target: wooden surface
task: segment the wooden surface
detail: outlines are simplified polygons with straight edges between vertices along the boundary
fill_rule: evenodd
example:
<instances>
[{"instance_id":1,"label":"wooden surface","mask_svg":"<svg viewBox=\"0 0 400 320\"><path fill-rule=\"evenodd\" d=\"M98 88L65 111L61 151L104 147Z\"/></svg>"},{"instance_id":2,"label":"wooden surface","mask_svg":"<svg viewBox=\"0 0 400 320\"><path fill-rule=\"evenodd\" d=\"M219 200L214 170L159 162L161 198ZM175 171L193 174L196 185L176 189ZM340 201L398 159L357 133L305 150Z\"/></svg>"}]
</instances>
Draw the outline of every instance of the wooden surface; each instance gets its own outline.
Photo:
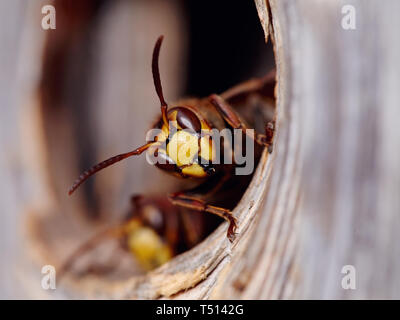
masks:
<instances>
[{"instance_id":1,"label":"wooden surface","mask_svg":"<svg viewBox=\"0 0 400 320\"><path fill-rule=\"evenodd\" d=\"M398 33L400 29L400 2L396 0L321 1L315 0L270 0L271 19L265 24L268 11L263 0L256 0L263 24L275 46L278 75L277 135L273 155L264 154L251 185L234 213L239 218L240 236L232 246L224 239L226 224L221 227L199 246L149 274L112 285L91 279L77 283L70 282L60 291L70 297L155 298L244 298L248 299L309 298L400 298L400 148L399 104L400 100L400 47ZM20 147L13 153L1 154L2 200L10 210L2 216L1 231L17 229L17 220L11 215L22 212L21 195L48 201L34 206L35 210L54 208L53 197L41 197L47 189L40 165L41 144L37 142L29 149L31 157L22 156ZM1 265L3 284L15 265L17 236L3 232L2 257L9 262ZM8 112L1 119L1 145L13 151L12 135L21 133L10 124L18 122L16 114ZM357 30L343 30L341 26L341 8L346 3L356 7ZM129 88L124 87L102 93L102 98L92 102L99 105L104 115L115 116L107 104L115 94L128 94ZM356 272L356 290L344 290L341 286L343 265L354 265ZM24 106L7 87L12 85L1 79L2 100L9 105ZM35 284L24 276L20 293L29 287L31 296L43 297L43 290L31 288ZM6 286L1 286L1 296L15 296L17 286L9 279ZM22 179L18 180L11 174L15 165L22 167ZM113 84L99 81L92 90L104 90ZM39 272L36 265L22 267L23 271ZM114 141L113 132L107 132L102 139ZM18 17L22 8L15 5L14 15ZM103 206L115 210L117 201ZM99 72L108 72L106 63ZM128 189L117 181L122 191ZM21 251L20 255L27 257L27 251ZM123 17L125 12L121 7L119 12ZM107 41L98 46L109 46ZM34 78L23 83L34 83ZM35 68L28 74L35 75ZM95 126L103 126L99 120Z\"/></svg>"},{"instance_id":2,"label":"wooden surface","mask_svg":"<svg viewBox=\"0 0 400 320\"><path fill-rule=\"evenodd\" d=\"M37 169L36 159L28 157L26 152L35 146L32 142L27 150L22 147L23 136L21 132L24 122L28 123L34 119L22 119L21 111L32 97L33 90L36 90L38 75L40 68L37 58L41 53L41 38L37 31L28 27L32 23L41 21L40 12L32 11L31 3L20 0L14 1L1 1L0 6L0 38L2 49L0 55L0 138L0 201L1 205L0 222L0 298L25 298L25 285L19 281L16 273L22 252L20 243L24 241L21 237L22 213L26 208L27 204L41 192L41 188L37 178L40 174ZM35 136L29 136L29 140L33 142ZM36 5L40 5L39 0Z\"/></svg>"},{"instance_id":3,"label":"wooden surface","mask_svg":"<svg viewBox=\"0 0 400 320\"><path fill-rule=\"evenodd\" d=\"M294 172L289 181L293 184L299 179L301 204L296 214L300 217L298 245L299 261L297 265L300 282L296 288L294 296L300 298L400 298L400 236L398 231L400 226L400 130L398 125L400 94L398 88L400 83L399 62L400 46L398 34L400 5L399 1L332 1L324 2L312 0L288 1L272 1L276 19L281 27L283 43L283 59L287 73L282 75L288 85L285 92L286 126L294 138L288 141L295 147L286 157L286 163L292 163ZM345 30L341 28L341 9L344 4L351 4L355 7L357 21L356 30ZM341 272L343 265L354 265L356 272L356 290L342 290L341 281L344 276Z\"/></svg>"},{"instance_id":4,"label":"wooden surface","mask_svg":"<svg viewBox=\"0 0 400 320\"><path fill-rule=\"evenodd\" d=\"M279 233L275 235L275 251L268 250L268 242L259 248L258 258L267 268L263 268L260 264L253 269L247 297L258 298L400 298L400 240L398 230L400 226L400 204L398 195L400 191L400 133L398 124L400 95L397 88L400 82L399 61L400 46L397 31L400 23L397 14L400 8L399 1L353 1L348 2L337 1L321 2L312 0L288 1L271 1L280 73L280 110L282 114L277 145L277 160L271 176L271 189L280 194L274 208L268 206L274 193L267 196L267 205L255 235L272 233L267 227L268 215L283 216ZM341 9L344 4L352 4L356 9L357 29L348 31L341 28ZM341 272L343 265L354 265L356 272L356 290L344 290L340 285L344 276ZM285 276L285 269L292 270L289 266L294 250L297 257L294 270ZM296 220L292 236L288 230L289 221ZM274 186L275 177L280 175L280 183ZM287 247L282 246L287 241Z\"/></svg>"}]
</instances>

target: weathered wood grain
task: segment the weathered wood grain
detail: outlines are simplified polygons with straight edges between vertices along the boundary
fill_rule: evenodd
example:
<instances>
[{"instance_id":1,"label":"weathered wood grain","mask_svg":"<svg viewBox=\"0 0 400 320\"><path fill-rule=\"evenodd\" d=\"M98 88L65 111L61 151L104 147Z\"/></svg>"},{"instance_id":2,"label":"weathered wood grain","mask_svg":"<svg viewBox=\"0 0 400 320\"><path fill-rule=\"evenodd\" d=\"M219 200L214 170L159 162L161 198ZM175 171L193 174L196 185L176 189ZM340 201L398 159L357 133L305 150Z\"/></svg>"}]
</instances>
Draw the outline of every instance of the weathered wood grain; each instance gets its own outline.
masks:
<instances>
[{"instance_id":1,"label":"weathered wood grain","mask_svg":"<svg viewBox=\"0 0 400 320\"><path fill-rule=\"evenodd\" d=\"M245 195L234 211L239 220L239 235L231 246L225 237L226 224L222 225L203 243L147 275L132 277L129 281L103 282L88 277L79 282L68 278L60 291L68 297L212 299L227 298L265 299L312 298L400 298L400 197L400 128L397 124L399 116L400 46L398 35L400 4L397 0L353 0L349 1L285 0L257 0L256 4L263 28L274 43L277 68L277 127L274 152L270 155L264 153L254 178ZM107 127L100 119L116 116L108 105L118 94L130 98L128 85L106 92L104 88L113 87L113 81L109 79L93 83L93 90L102 92L92 103L99 106L100 113L92 134L96 134ZM357 30L344 30L341 26L343 4L351 4L356 8ZM353 265L356 270L356 290L344 290L341 286L343 265ZM105 133L101 140L109 139L109 149L99 151L100 155L113 150L112 140L127 144L132 132L124 132L122 140L115 131ZM103 208L118 210L119 197L126 197L125 188L118 176L113 184L121 195L114 194L112 203L102 203ZM116 63L118 71L124 73L122 60L128 58L121 52ZM45 178L34 180L41 186L42 194L46 192ZM34 233L42 221L33 219L30 225ZM27 172L42 172L43 168L31 167L25 163ZM109 60L99 74L108 72L113 60ZM37 252L38 261L45 262L46 252ZM50 197L43 207L48 209L55 199ZM99 45L107 55L109 42ZM110 192L101 188L100 183L96 182L99 194ZM143 101L150 102L147 93L143 92ZM42 152L31 147L32 155ZM125 105L123 115L131 114ZM40 288L34 294L43 294ZM33 281L25 284L31 288Z\"/></svg>"},{"instance_id":2,"label":"weathered wood grain","mask_svg":"<svg viewBox=\"0 0 400 320\"><path fill-rule=\"evenodd\" d=\"M399 22L396 16L400 8L397 1L300 1L271 1L280 84L279 88L278 116L282 113L277 144L277 160L273 168L270 189L266 199L266 210L262 214L252 242L255 248L248 251L245 261L259 261L250 268L252 274L244 294L235 297L262 298L400 298L399 249L400 206L398 196L400 189L400 142L397 122L400 97L397 89L400 79L398 58L400 45L397 33ZM356 8L357 30L345 30L341 27L342 7L350 3ZM356 290L344 290L340 284L344 276L341 272L343 265L354 265L356 272ZM268 215L275 215L271 225L280 224L280 232L275 233L273 227L268 228ZM270 202L274 197L274 192L279 193L272 208ZM281 177L278 184L274 184L277 174ZM275 242L274 250L268 249L271 242ZM263 242L260 236L264 234L268 235ZM294 229L289 221L296 220ZM298 259L293 263L294 250ZM250 256L251 251L259 253Z\"/></svg>"},{"instance_id":3,"label":"weathered wood grain","mask_svg":"<svg viewBox=\"0 0 400 320\"><path fill-rule=\"evenodd\" d=\"M398 230L400 226L400 208L398 195L400 190L400 144L397 120L399 116L399 92L396 88L400 82L399 65L400 38L396 34L399 27L398 13L400 8L399 1L332 1L326 4L315 1L286 2L281 4L287 22L285 35L287 52L287 64L290 69L289 81L291 86L289 106L297 116L290 120L300 125L300 153L302 204L299 210L300 220L300 258L299 267L302 280L296 291L296 297L313 298L400 298L400 240ZM351 4L356 8L357 30L344 30L341 26L341 9L344 4ZM344 265L353 265L356 270L356 290L343 290L341 286L342 277L341 270Z\"/></svg>"},{"instance_id":4,"label":"weathered wood grain","mask_svg":"<svg viewBox=\"0 0 400 320\"><path fill-rule=\"evenodd\" d=\"M398 59L400 47L398 35L399 21L396 16L400 9L397 1L350 1L356 9L357 29L346 31L341 26L343 1L271 1L273 36L277 58L278 76L278 132L275 151L271 160L271 173L267 182L267 194L258 211L258 220L242 253L238 245L233 252L230 264L209 277L206 297L221 298L351 298L399 298L400 278L399 259L400 241L399 237L400 145L398 119L399 92L396 88L400 82L399 63ZM356 272L356 290L344 290L340 284L344 276L341 272L343 265L354 265ZM197 297L192 293L186 296Z\"/></svg>"}]
</instances>

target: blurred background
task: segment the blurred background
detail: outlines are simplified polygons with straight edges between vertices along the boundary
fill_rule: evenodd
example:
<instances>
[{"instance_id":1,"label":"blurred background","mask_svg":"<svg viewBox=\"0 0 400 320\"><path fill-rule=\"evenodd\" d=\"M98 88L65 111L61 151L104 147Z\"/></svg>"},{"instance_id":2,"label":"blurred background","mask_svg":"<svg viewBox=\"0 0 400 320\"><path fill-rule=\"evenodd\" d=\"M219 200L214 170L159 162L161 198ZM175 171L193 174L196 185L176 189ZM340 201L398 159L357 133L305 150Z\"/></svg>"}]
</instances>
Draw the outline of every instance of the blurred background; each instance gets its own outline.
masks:
<instances>
[{"instance_id":1,"label":"blurred background","mask_svg":"<svg viewBox=\"0 0 400 320\"><path fill-rule=\"evenodd\" d=\"M150 167L143 157L123 162L84 184L78 193L71 197L66 196L68 188L79 174L93 164L112 155L130 150L142 144L147 130L158 115L159 109L151 75L151 55L155 41L161 33L165 36L160 59L161 76L167 101L173 101L183 96L203 96L220 92L248 78L265 74L273 65L272 46L265 44L264 36L253 1L198 1L126 0L40 1L10 0L0 2L0 71L0 196L1 202L0 225L0 298L42 297L45 293L40 289L41 267L34 262L36 257L56 252L62 257L67 247L75 246L96 221L116 219L127 210L131 193L165 192L178 187L180 182ZM56 30L42 30L42 6L53 4L56 10ZM65 236L65 242L53 244L54 237L63 235L59 225L68 226L75 231ZM33 242L33 238L49 247L44 249Z\"/></svg>"}]
</instances>

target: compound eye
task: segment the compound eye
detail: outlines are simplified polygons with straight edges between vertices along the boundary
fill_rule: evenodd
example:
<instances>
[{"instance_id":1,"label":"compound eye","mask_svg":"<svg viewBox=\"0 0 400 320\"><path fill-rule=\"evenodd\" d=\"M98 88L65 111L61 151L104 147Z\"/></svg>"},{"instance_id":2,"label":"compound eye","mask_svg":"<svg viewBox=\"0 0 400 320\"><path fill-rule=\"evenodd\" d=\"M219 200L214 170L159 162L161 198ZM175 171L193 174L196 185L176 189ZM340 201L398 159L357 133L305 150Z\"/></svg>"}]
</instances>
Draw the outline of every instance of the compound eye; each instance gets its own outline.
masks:
<instances>
[{"instance_id":1,"label":"compound eye","mask_svg":"<svg viewBox=\"0 0 400 320\"><path fill-rule=\"evenodd\" d=\"M200 132L201 130L201 123L196 114L189 110L190 109L182 108L178 108L176 118L178 125L183 129L187 129L192 130L195 132Z\"/></svg>"},{"instance_id":2,"label":"compound eye","mask_svg":"<svg viewBox=\"0 0 400 320\"><path fill-rule=\"evenodd\" d=\"M152 228L157 231L161 231L163 224L163 215L161 210L157 205L156 203L150 203L144 206L143 207L141 212L144 222L145 222Z\"/></svg>"}]
</instances>

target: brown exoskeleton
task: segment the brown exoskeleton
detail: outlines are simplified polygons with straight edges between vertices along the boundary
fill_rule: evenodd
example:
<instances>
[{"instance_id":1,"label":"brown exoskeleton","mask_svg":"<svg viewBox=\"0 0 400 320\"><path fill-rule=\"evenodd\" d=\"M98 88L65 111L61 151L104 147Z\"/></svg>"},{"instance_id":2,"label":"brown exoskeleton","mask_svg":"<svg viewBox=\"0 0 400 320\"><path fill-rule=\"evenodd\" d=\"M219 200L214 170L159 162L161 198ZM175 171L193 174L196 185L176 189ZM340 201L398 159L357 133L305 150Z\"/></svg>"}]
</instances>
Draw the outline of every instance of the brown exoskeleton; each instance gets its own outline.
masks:
<instances>
[{"instance_id":1,"label":"brown exoskeleton","mask_svg":"<svg viewBox=\"0 0 400 320\"><path fill-rule=\"evenodd\" d=\"M58 271L57 276L59 280L67 273L73 270L76 263L81 257L90 252L103 243L109 240L115 239L119 240L119 247L131 253L135 259L144 270L151 270L168 261L174 256L191 248L200 242L219 222L214 219L208 219L199 212L173 205L166 196L150 195L143 196L137 195L131 197L131 206L125 219L117 225L106 229L96 234L75 250ZM111 273L116 265L110 266L90 264L82 273Z\"/></svg>"},{"instance_id":2,"label":"brown exoskeleton","mask_svg":"<svg viewBox=\"0 0 400 320\"><path fill-rule=\"evenodd\" d=\"M207 200L209 196L216 193L232 175L235 164L214 164L216 155L216 143L209 134L212 129L239 129L259 145L272 151L272 141L274 130L274 125L272 121L267 124L265 135L247 130L247 126L232 107L229 102L249 93L268 92L269 96L273 96L275 77L273 72L262 78L247 81L219 95L213 94L207 98L182 100L178 105L168 105L164 98L160 78L158 61L163 36L159 36L155 46L152 59L152 70L155 88L161 104L161 116L154 126L159 132L152 141L132 151L112 157L94 166L82 174L69 190L69 194L73 193L84 181L97 172L117 162L132 156L141 154L146 150L153 156L157 156L158 161L154 164L161 169L182 178L204 179L204 183L193 189L170 194L169 199L174 205L192 210L211 213L223 218L229 222L227 233L228 240L233 241L236 227L236 220L232 214L231 210L210 204Z\"/></svg>"}]
</instances>

